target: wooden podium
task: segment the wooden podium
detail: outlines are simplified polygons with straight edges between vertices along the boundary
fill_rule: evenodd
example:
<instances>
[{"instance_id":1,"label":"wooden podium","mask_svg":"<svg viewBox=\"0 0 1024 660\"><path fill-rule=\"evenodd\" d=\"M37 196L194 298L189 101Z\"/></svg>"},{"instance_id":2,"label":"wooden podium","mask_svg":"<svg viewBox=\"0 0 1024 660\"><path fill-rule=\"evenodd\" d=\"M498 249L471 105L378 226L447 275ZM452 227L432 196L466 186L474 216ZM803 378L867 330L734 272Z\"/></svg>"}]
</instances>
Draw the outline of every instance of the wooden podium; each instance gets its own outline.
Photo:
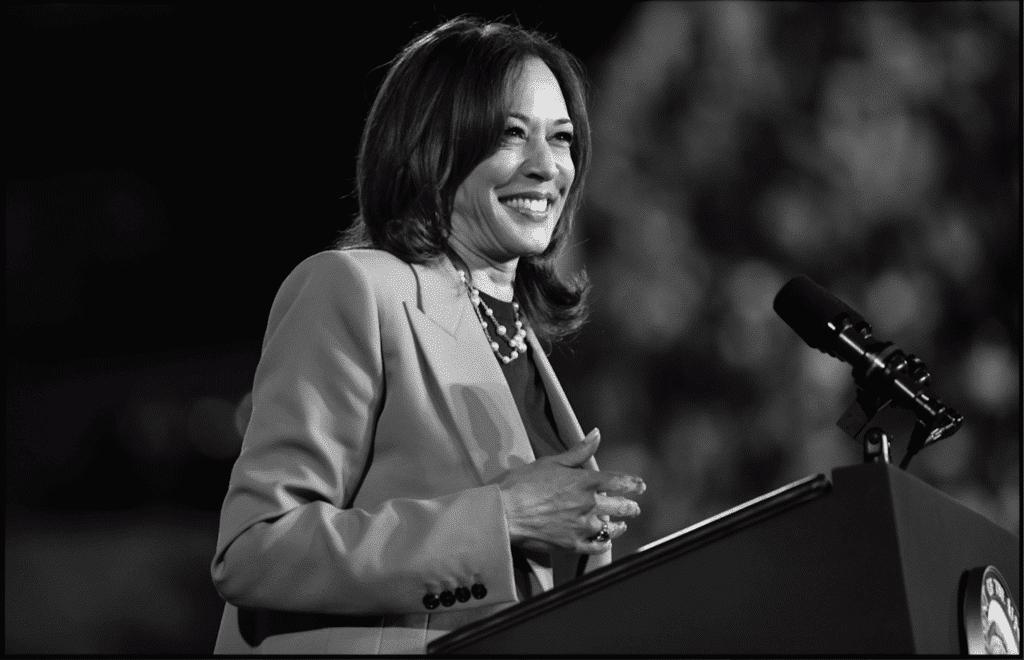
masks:
<instances>
[{"instance_id":1,"label":"wooden podium","mask_svg":"<svg viewBox=\"0 0 1024 660\"><path fill-rule=\"evenodd\" d=\"M456 654L782 654L962 654L966 649L961 622L961 604L968 570L994 565L1006 580L1016 604L1021 604L1021 547L1019 538L911 475L883 462L834 469L831 482L823 475L811 476L664 538L587 575L432 641L427 653Z\"/></svg>"}]
</instances>

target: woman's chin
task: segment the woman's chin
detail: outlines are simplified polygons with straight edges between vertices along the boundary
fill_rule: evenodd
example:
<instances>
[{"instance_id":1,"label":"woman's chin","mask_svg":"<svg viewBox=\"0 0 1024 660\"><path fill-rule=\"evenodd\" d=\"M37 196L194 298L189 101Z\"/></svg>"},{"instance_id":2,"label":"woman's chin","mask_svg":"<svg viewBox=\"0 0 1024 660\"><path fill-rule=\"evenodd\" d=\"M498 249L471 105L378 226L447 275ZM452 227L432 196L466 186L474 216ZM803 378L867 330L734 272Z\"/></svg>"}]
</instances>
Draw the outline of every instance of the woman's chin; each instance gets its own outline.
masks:
<instances>
[{"instance_id":1,"label":"woman's chin","mask_svg":"<svg viewBox=\"0 0 1024 660\"><path fill-rule=\"evenodd\" d=\"M517 232L510 246L516 255L521 257L538 255L544 252L550 244L553 232L546 227L538 226L525 229L521 229Z\"/></svg>"},{"instance_id":2,"label":"woman's chin","mask_svg":"<svg viewBox=\"0 0 1024 660\"><path fill-rule=\"evenodd\" d=\"M548 247L550 243L550 239L523 242L514 247L514 252L517 257L528 257L542 254Z\"/></svg>"}]
</instances>

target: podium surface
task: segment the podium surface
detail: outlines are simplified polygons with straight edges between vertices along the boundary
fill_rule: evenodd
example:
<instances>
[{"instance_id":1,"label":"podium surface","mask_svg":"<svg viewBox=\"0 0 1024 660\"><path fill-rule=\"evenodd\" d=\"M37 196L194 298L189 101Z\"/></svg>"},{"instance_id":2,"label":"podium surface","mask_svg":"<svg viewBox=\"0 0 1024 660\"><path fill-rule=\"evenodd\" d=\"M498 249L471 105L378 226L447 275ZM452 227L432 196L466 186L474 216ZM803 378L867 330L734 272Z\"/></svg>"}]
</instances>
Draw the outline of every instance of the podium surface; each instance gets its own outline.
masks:
<instances>
[{"instance_id":1,"label":"podium surface","mask_svg":"<svg viewBox=\"0 0 1024 660\"><path fill-rule=\"evenodd\" d=\"M1016 603L1020 604L1020 538L904 471L882 463L835 468L830 482L823 474L809 477L652 544L605 567L432 641L428 653L474 654L960 654L966 650L961 624L961 605L966 573L971 569L994 565L1006 579Z\"/></svg>"}]
</instances>

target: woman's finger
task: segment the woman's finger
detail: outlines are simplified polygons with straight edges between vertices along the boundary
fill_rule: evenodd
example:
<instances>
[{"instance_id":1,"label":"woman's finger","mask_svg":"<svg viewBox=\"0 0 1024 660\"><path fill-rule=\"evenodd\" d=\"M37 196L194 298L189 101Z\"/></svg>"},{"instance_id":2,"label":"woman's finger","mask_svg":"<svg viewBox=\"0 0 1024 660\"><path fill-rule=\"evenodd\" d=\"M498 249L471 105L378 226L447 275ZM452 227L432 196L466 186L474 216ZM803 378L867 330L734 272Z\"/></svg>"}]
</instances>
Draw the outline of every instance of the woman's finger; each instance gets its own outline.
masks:
<instances>
[{"instance_id":1,"label":"woman's finger","mask_svg":"<svg viewBox=\"0 0 1024 660\"><path fill-rule=\"evenodd\" d=\"M620 517L634 517L640 515L640 506L634 501L624 497L603 495L602 493L596 493L596 500L595 513L600 515Z\"/></svg>"},{"instance_id":2,"label":"woman's finger","mask_svg":"<svg viewBox=\"0 0 1024 660\"><path fill-rule=\"evenodd\" d=\"M596 491L615 493L629 495L641 495L646 489L646 485L641 478L631 475L622 473L601 471L595 473L597 486Z\"/></svg>"}]
</instances>

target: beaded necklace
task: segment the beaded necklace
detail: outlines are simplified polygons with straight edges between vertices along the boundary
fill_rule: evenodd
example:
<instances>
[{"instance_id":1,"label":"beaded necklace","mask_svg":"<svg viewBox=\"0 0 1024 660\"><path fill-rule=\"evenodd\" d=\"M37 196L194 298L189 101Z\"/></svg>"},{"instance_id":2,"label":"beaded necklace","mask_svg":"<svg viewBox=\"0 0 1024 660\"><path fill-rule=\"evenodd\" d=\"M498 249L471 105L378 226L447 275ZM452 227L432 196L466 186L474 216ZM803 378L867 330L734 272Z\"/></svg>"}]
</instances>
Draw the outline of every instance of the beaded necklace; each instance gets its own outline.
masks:
<instances>
[{"instance_id":1,"label":"beaded necklace","mask_svg":"<svg viewBox=\"0 0 1024 660\"><path fill-rule=\"evenodd\" d=\"M527 346L524 340L526 336L526 331L519 314L519 304L513 300L512 305L515 316L515 334L510 338L508 328L498 322L492 309L482 300L479 290L472 285L464 272L459 270L460 278L467 288L475 311L482 328L496 357L504 364L508 364L521 355L526 354ZM485 320L484 315L488 317L495 327L495 331L512 350L509 355L501 355L499 341L492 339L489 329L490 324Z\"/></svg>"}]
</instances>

